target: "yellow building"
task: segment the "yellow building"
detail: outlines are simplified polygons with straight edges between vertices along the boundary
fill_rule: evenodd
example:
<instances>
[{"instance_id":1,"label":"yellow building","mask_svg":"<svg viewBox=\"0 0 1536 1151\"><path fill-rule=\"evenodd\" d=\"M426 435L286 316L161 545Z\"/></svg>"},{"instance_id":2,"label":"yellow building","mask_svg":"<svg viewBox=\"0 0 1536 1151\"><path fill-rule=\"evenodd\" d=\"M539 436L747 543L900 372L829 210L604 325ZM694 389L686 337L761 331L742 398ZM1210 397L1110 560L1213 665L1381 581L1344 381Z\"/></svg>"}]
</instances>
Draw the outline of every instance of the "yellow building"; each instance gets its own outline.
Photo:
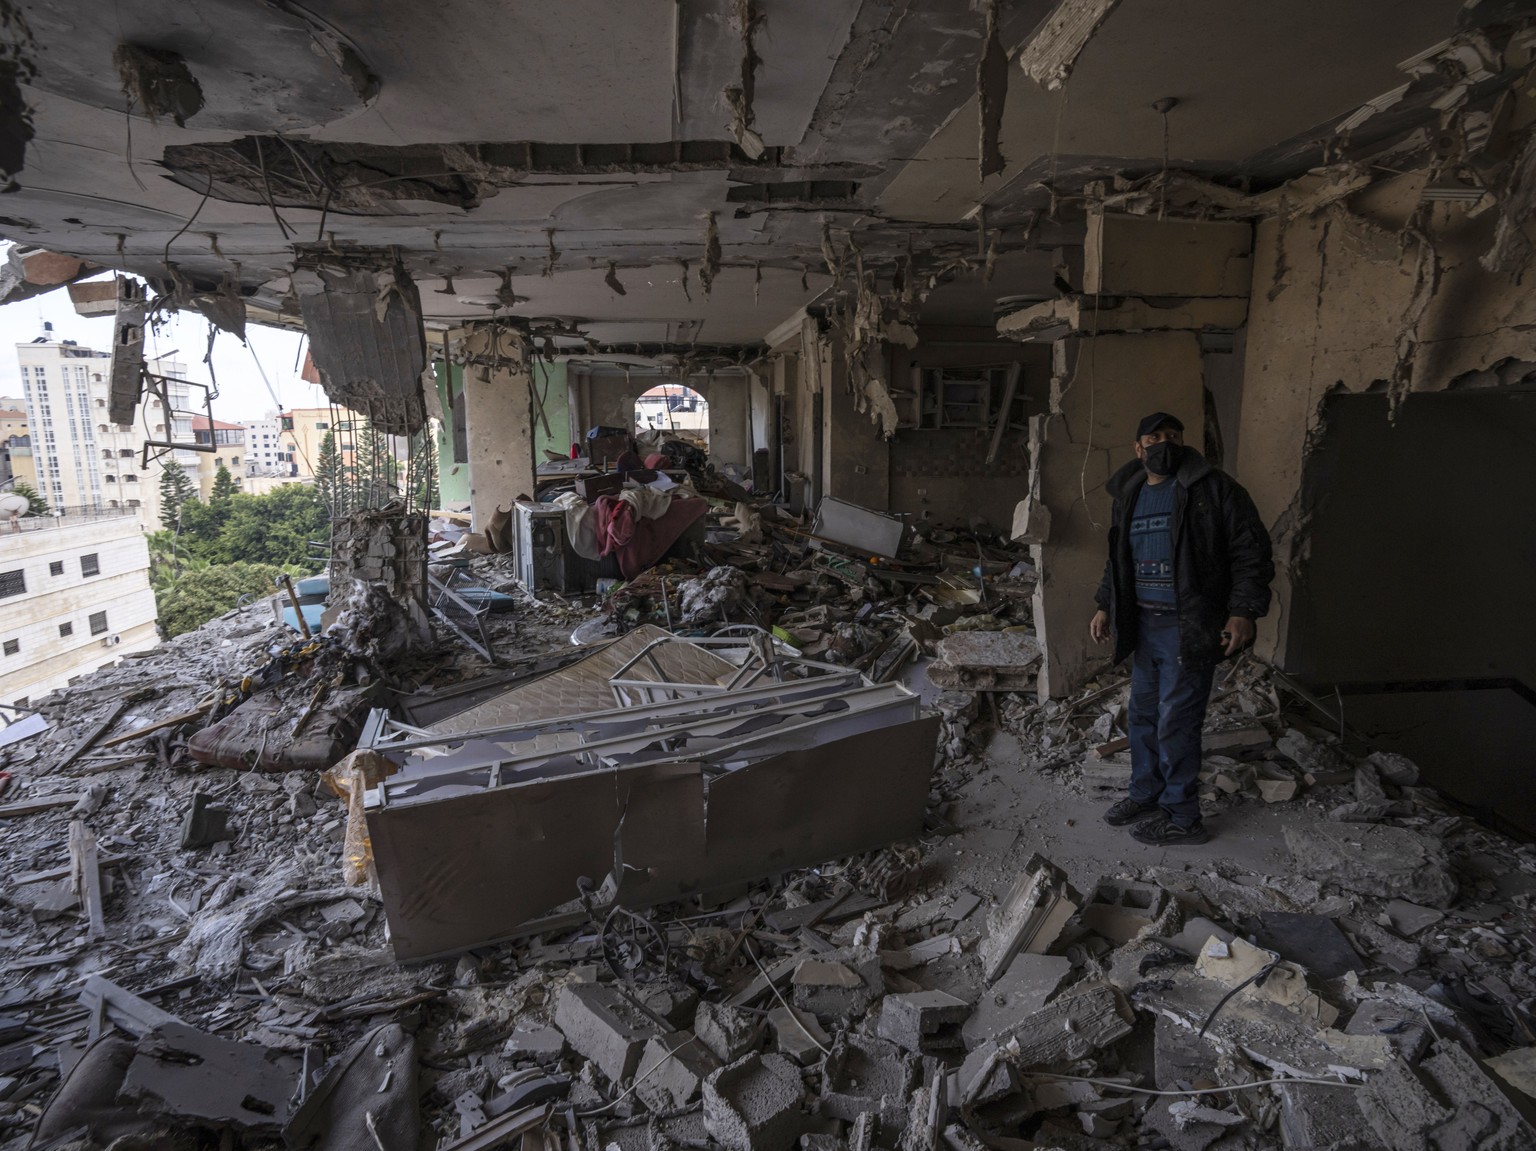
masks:
<instances>
[{"instance_id":1,"label":"yellow building","mask_svg":"<svg viewBox=\"0 0 1536 1151\"><path fill-rule=\"evenodd\" d=\"M226 467L231 474L236 490L244 491L245 425L212 420L200 415L191 420L193 433L197 444L211 446L214 450L199 452L197 475L200 497L205 503L209 499L220 465Z\"/></svg>"},{"instance_id":2,"label":"yellow building","mask_svg":"<svg viewBox=\"0 0 1536 1151\"><path fill-rule=\"evenodd\" d=\"M126 654L158 645L156 602L148 581L149 554L140 519L128 508L112 510L77 511L66 517L25 517L13 524L0 523L0 702L24 706L98 668L117 662Z\"/></svg>"},{"instance_id":3,"label":"yellow building","mask_svg":"<svg viewBox=\"0 0 1536 1151\"><path fill-rule=\"evenodd\" d=\"M3 406L13 401L0 397L0 486L14 477L35 487L35 469L30 466L30 444L28 420L23 401L21 407ZM13 461L13 449L26 448L25 454L27 474L17 474Z\"/></svg>"},{"instance_id":4,"label":"yellow building","mask_svg":"<svg viewBox=\"0 0 1536 1151\"><path fill-rule=\"evenodd\" d=\"M314 408L293 408L279 414L280 432L285 449L292 454L298 476L312 478L319 463L321 444L327 433L333 433L343 466L350 465L354 456L357 436L366 423L365 417L349 410L318 407Z\"/></svg>"}]
</instances>

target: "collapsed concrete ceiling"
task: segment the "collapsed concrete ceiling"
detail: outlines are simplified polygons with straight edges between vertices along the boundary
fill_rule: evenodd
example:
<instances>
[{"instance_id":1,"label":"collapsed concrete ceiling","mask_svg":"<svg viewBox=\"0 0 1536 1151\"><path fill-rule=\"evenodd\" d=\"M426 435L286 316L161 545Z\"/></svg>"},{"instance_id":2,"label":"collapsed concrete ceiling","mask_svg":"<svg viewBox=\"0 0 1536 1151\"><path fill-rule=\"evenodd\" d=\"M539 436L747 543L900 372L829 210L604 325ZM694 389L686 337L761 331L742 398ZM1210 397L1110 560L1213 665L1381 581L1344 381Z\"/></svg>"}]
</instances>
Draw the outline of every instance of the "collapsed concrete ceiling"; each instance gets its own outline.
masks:
<instances>
[{"instance_id":1,"label":"collapsed concrete ceiling","mask_svg":"<svg viewBox=\"0 0 1536 1151\"><path fill-rule=\"evenodd\" d=\"M5 0L29 29L13 44L33 134L0 215L5 237L139 274L186 304L198 292L237 295L263 320L303 322L292 274L298 252L386 252L416 283L429 329L507 316L568 352L748 347L833 286L829 262L946 287L922 319L988 324L998 297L1046 298L1082 215L1071 203L1089 177L1156 170L1163 162L1163 119L1150 105L1161 96L1179 101L1166 118L1172 164L1233 185L1274 185L1317 162L1338 121L1404 78L1395 65L1499 5L1448 0L1357 0L1262 6L1164 0L997 0L997 44L1010 53L1042 43L1057 22L1092 7L1098 20L1056 92L1009 64L1000 138L1004 170L978 178L977 65L985 48L988 4L964 0L574 0L446 5L427 18L411 3L340 0L318 13L289 0L142 1L103 18L95 5ZM1403 137L1436 114L1409 102L1380 124Z\"/></svg>"}]
</instances>

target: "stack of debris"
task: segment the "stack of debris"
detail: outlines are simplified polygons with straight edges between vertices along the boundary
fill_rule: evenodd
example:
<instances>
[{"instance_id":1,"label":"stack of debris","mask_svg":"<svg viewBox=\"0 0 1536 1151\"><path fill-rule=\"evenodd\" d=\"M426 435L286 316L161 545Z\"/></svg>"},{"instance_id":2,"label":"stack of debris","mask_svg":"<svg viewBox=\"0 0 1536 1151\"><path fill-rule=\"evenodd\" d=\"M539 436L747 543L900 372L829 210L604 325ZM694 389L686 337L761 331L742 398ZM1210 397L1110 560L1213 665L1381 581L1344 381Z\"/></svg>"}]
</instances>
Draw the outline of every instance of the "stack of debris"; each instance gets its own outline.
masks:
<instances>
[{"instance_id":1,"label":"stack of debris","mask_svg":"<svg viewBox=\"0 0 1536 1151\"><path fill-rule=\"evenodd\" d=\"M0 747L12 788L0 816L9 872L0 899L0 1148L191 1136L247 1146L483 1150L506 1142L634 1151L716 1147L747 1151L1183 1148L1521 1148L1536 1145L1536 854L1454 813L1400 756L1367 753L1276 672L1246 661L1225 676L1211 711L1205 800L1213 814L1281 822L1270 867L1214 843L1181 868L1062 854L1072 843L997 804L1001 776L1021 795L1053 793L1079 814L1124 782L1124 680L1105 676L1071 701L1033 702L1025 570L968 588L975 603L946 602L945 586L820 549L781 552L786 529L761 515L761 545L652 593L694 629L724 634L694 644L633 619L622 639L594 652L565 643L579 609L527 599L488 626L501 669L457 646L421 651L408 666L387 656L390 628L366 609L312 651L294 648L260 608L240 611L44 701L39 720ZM355 715L363 734L349 771L269 773L259 737L251 760L199 765L187 747L228 696L278 694L272 737L331 728L311 700L369 687L394 691ZM942 682L928 716L893 676ZM482 585L510 578L505 559L481 557L471 572ZM896 634L915 649L887 677Z\"/></svg>"}]
</instances>

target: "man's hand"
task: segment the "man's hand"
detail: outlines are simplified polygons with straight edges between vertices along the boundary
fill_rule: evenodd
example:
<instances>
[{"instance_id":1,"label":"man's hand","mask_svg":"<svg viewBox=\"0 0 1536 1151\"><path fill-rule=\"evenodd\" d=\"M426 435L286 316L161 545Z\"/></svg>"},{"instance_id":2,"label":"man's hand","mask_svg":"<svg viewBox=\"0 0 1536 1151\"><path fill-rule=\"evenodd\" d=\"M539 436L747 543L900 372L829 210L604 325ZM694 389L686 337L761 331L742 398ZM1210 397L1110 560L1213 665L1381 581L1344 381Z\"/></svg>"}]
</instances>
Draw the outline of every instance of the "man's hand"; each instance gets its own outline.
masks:
<instances>
[{"instance_id":1,"label":"man's hand","mask_svg":"<svg viewBox=\"0 0 1536 1151\"><path fill-rule=\"evenodd\" d=\"M1096 612L1090 623L1090 631L1092 639L1097 643L1103 644L1110 641L1110 622L1108 613L1101 609Z\"/></svg>"},{"instance_id":2,"label":"man's hand","mask_svg":"<svg viewBox=\"0 0 1536 1151\"><path fill-rule=\"evenodd\" d=\"M1228 618L1221 637L1226 641L1224 653L1228 658L1252 644L1256 634L1255 622L1245 617L1234 616Z\"/></svg>"}]
</instances>

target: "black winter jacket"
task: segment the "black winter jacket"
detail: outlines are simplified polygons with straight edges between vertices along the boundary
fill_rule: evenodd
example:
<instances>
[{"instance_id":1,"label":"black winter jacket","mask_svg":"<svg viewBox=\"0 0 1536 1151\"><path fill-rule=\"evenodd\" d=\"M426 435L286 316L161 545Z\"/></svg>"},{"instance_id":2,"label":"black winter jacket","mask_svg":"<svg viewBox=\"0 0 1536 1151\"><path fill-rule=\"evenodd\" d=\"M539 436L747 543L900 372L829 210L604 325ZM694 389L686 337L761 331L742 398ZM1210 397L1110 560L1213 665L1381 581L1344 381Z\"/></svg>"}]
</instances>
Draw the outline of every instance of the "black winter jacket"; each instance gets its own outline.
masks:
<instances>
[{"instance_id":1,"label":"black winter jacket","mask_svg":"<svg viewBox=\"0 0 1536 1151\"><path fill-rule=\"evenodd\" d=\"M1173 480L1177 485L1173 518L1174 581L1178 605L1181 665L1194 668L1215 664L1225 657L1220 634L1230 616L1258 619L1268 612L1274 571L1270 539L1250 495L1236 481L1210 465L1198 452L1185 446L1183 460ZM1138 614L1129 533L1124 526L1133 512L1147 473L1141 461L1133 459L1112 476L1105 487L1114 500L1108 560L1096 598L1097 605L1110 615L1116 664L1135 651Z\"/></svg>"}]
</instances>

